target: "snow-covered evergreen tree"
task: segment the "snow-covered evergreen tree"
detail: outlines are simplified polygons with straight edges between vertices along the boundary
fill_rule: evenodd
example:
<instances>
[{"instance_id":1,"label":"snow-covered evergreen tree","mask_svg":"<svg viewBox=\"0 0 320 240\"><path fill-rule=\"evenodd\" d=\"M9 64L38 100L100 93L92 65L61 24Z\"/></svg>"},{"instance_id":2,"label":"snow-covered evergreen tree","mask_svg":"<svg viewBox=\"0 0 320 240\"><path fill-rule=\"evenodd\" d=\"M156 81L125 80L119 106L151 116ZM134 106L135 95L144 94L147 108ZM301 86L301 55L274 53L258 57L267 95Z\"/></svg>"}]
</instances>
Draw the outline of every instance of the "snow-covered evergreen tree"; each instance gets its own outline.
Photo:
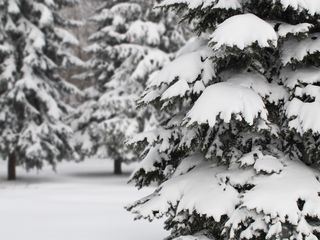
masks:
<instances>
[{"instance_id":1,"label":"snow-covered evergreen tree","mask_svg":"<svg viewBox=\"0 0 320 240\"><path fill-rule=\"evenodd\" d=\"M59 15L59 10L63 7L75 5L77 0L52 0L48 1L36 0L0 0L0 135L0 150L1 158L8 161L8 179L15 179L15 165L24 165L26 169L39 168L46 162L55 167L57 161L72 155L74 150L69 141L72 131L63 121L64 115L68 113L70 107L62 101L64 93L76 90L73 86L69 84L60 77L59 72L62 68L82 63L67 50L69 46L78 44L78 40L64 29L77 23L64 19Z\"/></svg>"},{"instance_id":2,"label":"snow-covered evergreen tree","mask_svg":"<svg viewBox=\"0 0 320 240\"><path fill-rule=\"evenodd\" d=\"M98 25L98 30L90 38L92 44L85 49L94 56L89 61L88 71L81 76L87 79L95 79L95 86L88 89L88 99L75 116L74 128L80 133L76 136L78 149L83 157L112 158L115 163L115 173L121 173L121 162L128 162L137 158L133 151L124 144L125 139L147 128L156 120L151 109L137 111L135 102L144 89L149 75L162 68L164 64L169 62L172 55L184 42L184 34L178 25L173 14L164 14L158 10L154 12L153 8L155 1L121 1L109 1L103 5L91 19Z\"/></svg>"},{"instance_id":3,"label":"snow-covered evergreen tree","mask_svg":"<svg viewBox=\"0 0 320 240\"><path fill-rule=\"evenodd\" d=\"M198 35L181 50L179 56L153 77L141 99L141 104L157 106L160 111L168 111L168 119L154 130L140 134L132 139L131 143L144 150L139 168L131 176L139 188L155 182L160 185L154 193L136 202L127 208L139 218L153 219L166 216L165 228L172 231L168 239L184 240L235 239L270 239L313 240L320 239L320 176L316 166L319 162L320 112L320 71L320 0L164 0L159 7L174 9L183 14L182 19L194 20Z\"/></svg>"}]
</instances>

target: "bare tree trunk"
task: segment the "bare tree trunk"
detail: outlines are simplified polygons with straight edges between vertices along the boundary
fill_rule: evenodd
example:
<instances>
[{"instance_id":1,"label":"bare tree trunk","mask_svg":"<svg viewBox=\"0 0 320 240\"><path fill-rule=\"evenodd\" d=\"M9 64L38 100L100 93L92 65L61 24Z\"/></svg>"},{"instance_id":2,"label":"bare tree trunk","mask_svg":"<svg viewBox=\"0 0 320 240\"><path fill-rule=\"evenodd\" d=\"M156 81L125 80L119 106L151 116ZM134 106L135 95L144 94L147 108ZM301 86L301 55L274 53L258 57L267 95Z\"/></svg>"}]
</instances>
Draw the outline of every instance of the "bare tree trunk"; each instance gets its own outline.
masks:
<instances>
[{"instance_id":1,"label":"bare tree trunk","mask_svg":"<svg viewBox=\"0 0 320 240\"><path fill-rule=\"evenodd\" d=\"M115 159L114 162L114 174L119 175L123 174L122 173L122 161L119 159Z\"/></svg>"},{"instance_id":2,"label":"bare tree trunk","mask_svg":"<svg viewBox=\"0 0 320 240\"><path fill-rule=\"evenodd\" d=\"M10 181L16 180L16 157L15 153L11 153L9 156L8 161L8 174L7 179Z\"/></svg>"}]
</instances>

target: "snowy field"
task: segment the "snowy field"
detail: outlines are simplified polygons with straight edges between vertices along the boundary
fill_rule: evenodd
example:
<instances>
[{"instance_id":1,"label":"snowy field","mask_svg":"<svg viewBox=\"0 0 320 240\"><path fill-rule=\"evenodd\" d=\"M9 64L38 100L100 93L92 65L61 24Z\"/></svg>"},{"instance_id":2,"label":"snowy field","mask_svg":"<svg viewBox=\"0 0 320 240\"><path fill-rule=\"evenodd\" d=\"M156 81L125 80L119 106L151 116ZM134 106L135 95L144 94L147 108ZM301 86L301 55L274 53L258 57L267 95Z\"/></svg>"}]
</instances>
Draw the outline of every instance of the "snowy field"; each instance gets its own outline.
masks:
<instances>
[{"instance_id":1,"label":"snowy field","mask_svg":"<svg viewBox=\"0 0 320 240\"><path fill-rule=\"evenodd\" d=\"M133 221L133 216L124 210L123 206L135 200L151 191L151 189L137 191L133 186L125 185L132 167L125 168L125 176L118 177L111 175L112 162L93 160L78 164L74 163L65 163L60 165L56 174L47 169L38 173L34 172L28 173L18 168L19 180L15 183L6 183L5 178L5 166L3 162L0 163L0 176L1 180L0 187L0 216L1 240L119 240L162 240L166 235L160 222L150 223L146 221Z\"/></svg>"}]
</instances>

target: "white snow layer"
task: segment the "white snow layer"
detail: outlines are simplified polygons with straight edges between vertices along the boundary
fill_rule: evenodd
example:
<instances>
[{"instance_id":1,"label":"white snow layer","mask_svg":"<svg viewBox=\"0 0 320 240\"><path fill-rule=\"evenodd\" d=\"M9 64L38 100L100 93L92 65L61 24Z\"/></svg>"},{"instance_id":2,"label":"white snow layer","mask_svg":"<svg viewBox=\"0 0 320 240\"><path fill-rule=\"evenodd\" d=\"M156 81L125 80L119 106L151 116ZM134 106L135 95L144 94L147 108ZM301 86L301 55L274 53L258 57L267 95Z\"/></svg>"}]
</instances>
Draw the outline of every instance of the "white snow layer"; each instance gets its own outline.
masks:
<instances>
[{"instance_id":1,"label":"white snow layer","mask_svg":"<svg viewBox=\"0 0 320 240\"><path fill-rule=\"evenodd\" d=\"M303 134L309 131L310 130L315 133L320 133L320 112L318 111L320 108L320 102L317 101L309 103L305 103L300 100L301 99L295 98L294 99L289 102L288 101L286 112L288 118L293 118L293 119L289 121L289 127L296 129L299 133Z\"/></svg>"},{"instance_id":2,"label":"white snow layer","mask_svg":"<svg viewBox=\"0 0 320 240\"><path fill-rule=\"evenodd\" d=\"M294 70L290 68L284 68L282 71L280 76L284 83L288 88L292 89L296 86L302 83L303 84L310 84L319 83L320 81L320 69L316 67L310 67L306 68L302 68Z\"/></svg>"},{"instance_id":3,"label":"white snow layer","mask_svg":"<svg viewBox=\"0 0 320 240\"><path fill-rule=\"evenodd\" d=\"M173 61L164 67L155 77L151 82L150 86L160 86L161 84L165 84L169 85L177 79L181 80L187 83L192 83L196 81L199 75L202 75L203 82L209 82L215 74L212 66L212 62L208 59L206 60L212 53L210 49L206 47L201 48L197 51L185 54L177 58ZM202 60L205 59L205 61Z\"/></svg>"},{"instance_id":4,"label":"white snow layer","mask_svg":"<svg viewBox=\"0 0 320 240\"><path fill-rule=\"evenodd\" d=\"M295 10L300 12L302 11L306 11L311 15L320 14L320 1L314 0L280 0L280 2L285 10L286 9L289 7L293 8Z\"/></svg>"},{"instance_id":5,"label":"white snow layer","mask_svg":"<svg viewBox=\"0 0 320 240\"><path fill-rule=\"evenodd\" d=\"M219 9L235 9L233 10L239 9L241 8L241 4L242 0L195 0L165 0L158 6L168 6L173 5L178 3L181 4L186 4L190 9L194 9L200 7L202 8L211 7Z\"/></svg>"},{"instance_id":6,"label":"white snow layer","mask_svg":"<svg viewBox=\"0 0 320 240\"><path fill-rule=\"evenodd\" d=\"M222 216L227 213L231 214L238 203L238 194L236 190L229 186L225 185L221 185L219 181L215 176L220 173L226 171L226 168L222 166L213 165L209 163L202 163L187 173L173 177L169 180L160 186L160 191L154 193L149 201L145 202L142 207L138 206L133 210L136 211L143 216L151 219L162 216L170 207L170 203L174 205L178 203L178 207L177 211L187 210L191 213L195 210L200 214L204 214L208 216L212 216L216 221L220 221ZM211 207L214 202L215 207ZM154 215L157 211L160 213Z\"/></svg>"},{"instance_id":7,"label":"white snow layer","mask_svg":"<svg viewBox=\"0 0 320 240\"><path fill-rule=\"evenodd\" d=\"M260 117L267 122L267 111L261 97L251 89L230 83L222 82L207 87L203 93L186 116L189 126L193 123L203 124L208 124L211 128L215 125L218 117L226 123L230 122L233 115L235 116L237 120L245 120L248 124L252 125L254 120Z\"/></svg>"},{"instance_id":8,"label":"white snow layer","mask_svg":"<svg viewBox=\"0 0 320 240\"><path fill-rule=\"evenodd\" d=\"M16 183L9 183L4 180L6 168L4 162L0 162L0 211L1 239L8 240L80 240L126 240L130 239L149 240L163 240L167 234L162 227L162 222L149 223L140 221L135 222L131 213L125 211L124 206L138 198L150 193L153 189L148 188L138 192L133 186L127 185L128 172L136 166L124 166L125 176L117 177L112 174L113 162L107 159L105 160L91 160L81 163L62 163L58 165L57 173L52 172L51 167L46 167L40 172L31 172L27 173L18 167L18 179Z\"/></svg>"},{"instance_id":9,"label":"white snow layer","mask_svg":"<svg viewBox=\"0 0 320 240\"><path fill-rule=\"evenodd\" d=\"M207 46L208 42L208 36L207 36L204 34L200 35L202 36L197 37L193 37L188 40L183 47L182 46L176 54L176 57L180 57L181 56L192 52L196 52L197 51L203 47Z\"/></svg>"},{"instance_id":10,"label":"white snow layer","mask_svg":"<svg viewBox=\"0 0 320 240\"><path fill-rule=\"evenodd\" d=\"M139 172L142 168L146 173L151 172L156 170L156 167L153 165L156 163L161 163L162 161L159 151L159 147L157 146L151 148L148 153L142 160L139 164L137 168L137 169ZM132 176L133 176L137 173L133 171Z\"/></svg>"},{"instance_id":11,"label":"white snow layer","mask_svg":"<svg viewBox=\"0 0 320 240\"><path fill-rule=\"evenodd\" d=\"M236 74L230 75L232 76L226 80L229 82L235 85L237 85L245 87L250 88L260 95L262 98L266 99L271 103L278 103L280 100L287 99L288 95L285 88L274 83L269 83L266 78L262 75L257 73L240 73Z\"/></svg>"},{"instance_id":12,"label":"white snow layer","mask_svg":"<svg viewBox=\"0 0 320 240\"><path fill-rule=\"evenodd\" d=\"M223 46L236 47L242 50L247 47L253 45L251 44L257 43L260 47L264 47L277 46L278 35L273 28L272 25L266 22L253 14L241 14L229 18L219 25L218 26L211 36L211 40L210 43L214 45L214 49L217 50Z\"/></svg>"},{"instance_id":13,"label":"white snow layer","mask_svg":"<svg viewBox=\"0 0 320 240\"><path fill-rule=\"evenodd\" d=\"M291 63L295 61L300 62L307 56L311 54L313 54L317 52L320 52L320 33L310 35L307 39L304 39L300 41L296 39L292 39L284 42L282 55L281 58L283 64L286 65Z\"/></svg>"},{"instance_id":14,"label":"white snow layer","mask_svg":"<svg viewBox=\"0 0 320 240\"><path fill-rule=\"evenodd\" d=\"M298 233L295 239L303 240L302 233L314 240L313 229L318 227L306 222L306 217L313 216L320 217L320 190L319 173L300 162L283 156L278 158L270 155L264 155L257 150L244 156L250 164L245 168L233 167L228 168L203 159L199 153L184 159L172 177L160 186L156 192L140 201L138 205L133 204L133 211L140 216L151 220L162 216L173 206L177 205L177 214L187 210L190 214L194 212L208 217L212 217L218 222L224 214L230 218L225 226L231 237L235 237L235 232L241 223L247 228L242 231L240 240L262 231L266 233L270 238L277 235L282 228L280 224L291 223ZM236 187L243 187L248 184L254 187L239 194ZM180 239L198 239L186 236Z\"/></svg>"},{"instance_id":15,"label":"white snow layer","mask_svg":"<svg viewBox=\"0 0 320 240\"><path fill-rule=\"evenodd\" d=\"M186 4L190 9L194 9L199 7L204 8L209 7L225 9L238 9L242 8L242 4L246 2L246 0L191 0L164 0L159 6L173 5L179 3ZM320 14L320 2L316 0L272 0L273 3L279 2L282 6L283 10L285 10L289 7L299 12L304 11L311 15Z\"/></svg>"},{"instance_id":16,"label":"white snow layer","mask_svg":"<svg viewBox=\"0 0 320 240\"><path fill-rule=\"evenodd\" d=\"M149 82L148 88L145 93L142 99L143 102L149 102L161 96L162 101L170 100L171 98L184 96L189 93L200 93L205 89L205 85L215 77L215 70L210 59L208 58L213 51L207 47L202 47L196 51L187 52L191 49L185 49L186 53L178 57L174 60L163 67L160 71L153 75Z\"/></svg>"},{"instance_id":17,"label":"white snow layer","mask_svg":"<svg viewBox=\"0 0 320 240\"><path fill-rule=\"evenodd\" d=\"M298 224L300 219L307 216L320 216L320 200L318 193L320 190L320 184L317 178L319 174L314 171L300 162L291 160L283 160L285 165L280 173L273 174L268 176L262 176L258 177L251 182L255 187L244 195L242 206L250 210L254 210L259 213L262 212L267 215L270 215L272 218L279 217L280 221L283 222L288 221L294 225ZM297 202L299 199L304 200L305 204L302 211L299 208Z\"/></svg>"},{"instance_id":18,"label":"white snow layer","mask_svg":"<svg viewBox=\"0 0 320 240\"><path fill-rule=\"evenodd\" d=\"M293 25L286 23L281 23L279 27L277 32L280 37L285 37L289 34L297 35L297 34L301 33L305 33L309 32L310 28L314 26L313 25L308 23L304 23Z\"/></svg>"}]
</instances>

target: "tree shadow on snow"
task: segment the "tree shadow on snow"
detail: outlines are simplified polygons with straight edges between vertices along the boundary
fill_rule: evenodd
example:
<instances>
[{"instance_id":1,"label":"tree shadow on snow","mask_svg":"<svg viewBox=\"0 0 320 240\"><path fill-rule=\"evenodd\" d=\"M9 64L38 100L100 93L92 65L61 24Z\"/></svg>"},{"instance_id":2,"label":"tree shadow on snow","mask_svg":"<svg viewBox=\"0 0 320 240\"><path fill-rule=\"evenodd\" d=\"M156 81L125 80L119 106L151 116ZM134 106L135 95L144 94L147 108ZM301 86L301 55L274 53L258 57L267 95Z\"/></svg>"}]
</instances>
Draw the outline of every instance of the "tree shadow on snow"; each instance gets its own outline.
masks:
<instances>
[{"instance_id":1,"label":"tree shadow on snow","mask_svg":"<svg viewBox=\"0 0 320 240\"><path fill-rule=\"evenodd\" d=\"M69 173L66 175L73 177L79 178L96 179L114 178L128 178L131 174L131 172L122 172L124 173L120 175L116 175L112 172L104 171L88 171L86 172L79 172Z\"/></svg>"},{"instance_id":2,"label":"tree shadow on snow","mask_svg":"<svg viewBox=\"0 0 320 240\"><path fill-rule=\"evenodd\" d=\"M57 182L57 179L52 178L48 177L38 176L33 176L27 175L29 176L18 176L16 180L14 181L8 181L6 177L7 176L0 176L0 186L1 184L20 185L36 185L50 183Z\"/></svg>"}]
</instances>

